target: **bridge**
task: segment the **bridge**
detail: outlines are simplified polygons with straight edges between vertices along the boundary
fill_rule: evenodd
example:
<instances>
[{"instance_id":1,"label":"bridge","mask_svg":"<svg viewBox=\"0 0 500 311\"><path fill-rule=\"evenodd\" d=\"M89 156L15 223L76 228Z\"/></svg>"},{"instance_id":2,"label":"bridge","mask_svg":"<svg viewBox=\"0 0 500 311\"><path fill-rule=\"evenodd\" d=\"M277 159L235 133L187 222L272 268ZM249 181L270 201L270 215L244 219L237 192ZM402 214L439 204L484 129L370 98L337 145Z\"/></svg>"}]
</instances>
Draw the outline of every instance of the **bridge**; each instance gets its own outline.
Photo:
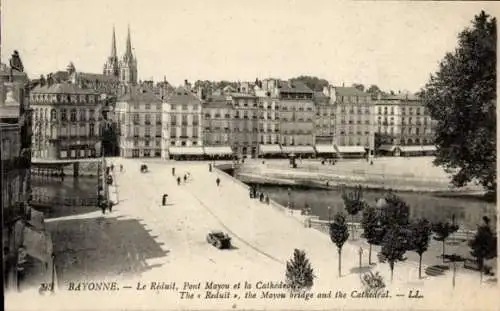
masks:
<instances>
[{"instance_id":1,"label":"bridge","mask_svg":"<svg viewBox=\"0 0 500 311\"><path fill-rule=\"evenodd\" d=\"M80 175L80 164L90 164L94 163L99 165L99 170L101 169L103 160L102 158L69 159L55 159L35 158L31 158L31 170L33 175L42 177L43 178L59 178L64 179L64 168L68 166L72 166L73 176L78 178Z\"/></svg>"}]
</instances>

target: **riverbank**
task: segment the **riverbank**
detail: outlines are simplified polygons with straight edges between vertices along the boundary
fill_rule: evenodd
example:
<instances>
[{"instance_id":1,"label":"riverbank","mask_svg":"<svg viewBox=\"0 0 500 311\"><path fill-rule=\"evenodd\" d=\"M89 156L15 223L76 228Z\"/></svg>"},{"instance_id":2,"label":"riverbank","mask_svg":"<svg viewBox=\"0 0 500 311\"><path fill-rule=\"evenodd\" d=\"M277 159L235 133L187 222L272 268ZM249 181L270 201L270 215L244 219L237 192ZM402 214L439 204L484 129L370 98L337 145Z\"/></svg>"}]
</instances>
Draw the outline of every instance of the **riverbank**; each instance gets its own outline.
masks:
<instances>
[{"instance_id":1,"label":"riverbank","mask_svg":"<svg viewBox=\"0 0 500 311\"><path fill-rule=\"evenodd\" d=\"M450 184L450 176L442 168L433 166L431 157L422 157L420 158L378 158L372 165L363 160L343 160L334 165L323 164L318 160L307 160L299 161L297 169L291 168L286 160L245 161L235 172L235 177L247 183L302 186L319 189L326 189L337 188L341 186L355 186L361 184L365 189L378 190L394 190L408 192L439 193L480 196L486 194L482 188L473 184L458 189Z\"/></svg>"}]
</instances>

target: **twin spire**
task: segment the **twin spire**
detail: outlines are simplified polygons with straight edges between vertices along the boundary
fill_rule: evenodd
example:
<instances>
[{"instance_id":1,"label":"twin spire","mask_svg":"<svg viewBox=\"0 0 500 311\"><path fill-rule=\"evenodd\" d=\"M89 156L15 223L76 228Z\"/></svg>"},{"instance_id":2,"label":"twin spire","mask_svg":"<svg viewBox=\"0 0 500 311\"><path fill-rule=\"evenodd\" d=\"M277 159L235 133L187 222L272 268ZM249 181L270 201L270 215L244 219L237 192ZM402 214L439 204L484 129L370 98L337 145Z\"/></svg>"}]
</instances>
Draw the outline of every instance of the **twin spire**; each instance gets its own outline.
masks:
<instances>
[{"instance_id":1,"label":"twin spire","mask_svg":"<svg viewBox=\"0 0 500 311\"><path fill-rule=\"evenodd\" d=\"M128 26L128 29L126 43L126 50L124 56L124 58L129 59L133 59L130 30L130 26ZM117 58L116 38L115 32L115 28L113 25L112 40L111 52L110 56L113 58Z\"/></svg>"}]
</instances>

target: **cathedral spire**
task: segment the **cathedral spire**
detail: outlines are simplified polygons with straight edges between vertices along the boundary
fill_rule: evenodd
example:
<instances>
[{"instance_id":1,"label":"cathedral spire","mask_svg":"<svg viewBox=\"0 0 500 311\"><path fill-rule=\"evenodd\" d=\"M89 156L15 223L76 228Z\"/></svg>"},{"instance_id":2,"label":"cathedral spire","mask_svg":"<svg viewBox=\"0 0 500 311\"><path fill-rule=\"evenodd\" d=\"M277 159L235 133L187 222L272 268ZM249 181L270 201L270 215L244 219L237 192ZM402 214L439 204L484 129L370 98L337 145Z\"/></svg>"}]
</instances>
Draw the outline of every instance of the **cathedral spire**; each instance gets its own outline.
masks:
<instances>
[{"instance_id":1,"label":"cathedral spire","mask_svg":"<svg viewBox=\"0 0 500 311\"><path fill-rule=\"evenodd\" d=\"M131 40L130 29L130 25L128 25L128 31L127 35L126 48L125 57L132 59L132 49Z\"/></svg>"},{"instance_id":2,"label":"cathedral spire","mask_svg":"<svg viewBox=\"0 0 500 311\"><path fill-rule=\"evenodd\" d=\"M110 55L111 57L116 58L117 56L116 39L115 32L115 28L113 24L112 39L111 53Z\"/></svg>"}]
</instances>

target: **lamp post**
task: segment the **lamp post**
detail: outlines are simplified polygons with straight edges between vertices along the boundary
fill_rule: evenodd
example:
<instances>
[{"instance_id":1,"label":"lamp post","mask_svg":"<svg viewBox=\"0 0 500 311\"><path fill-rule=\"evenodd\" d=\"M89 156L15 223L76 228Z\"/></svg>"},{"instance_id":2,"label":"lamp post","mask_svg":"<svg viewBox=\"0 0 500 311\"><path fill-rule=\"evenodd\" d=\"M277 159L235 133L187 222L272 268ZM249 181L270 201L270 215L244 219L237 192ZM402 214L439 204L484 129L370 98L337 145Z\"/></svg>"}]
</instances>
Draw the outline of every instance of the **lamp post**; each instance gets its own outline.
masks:
<instances>
[{"instance_id":1,"label":"lamp post","mask_svg":"<svg viewBox=\"0 0 500 311\"><path fill-rule=\"evenodd\" d=\"M359 257L359 270L361 274L362 260L363 250L361 246L360 246L358 251Z\"/></svg>"}]
</instances>

